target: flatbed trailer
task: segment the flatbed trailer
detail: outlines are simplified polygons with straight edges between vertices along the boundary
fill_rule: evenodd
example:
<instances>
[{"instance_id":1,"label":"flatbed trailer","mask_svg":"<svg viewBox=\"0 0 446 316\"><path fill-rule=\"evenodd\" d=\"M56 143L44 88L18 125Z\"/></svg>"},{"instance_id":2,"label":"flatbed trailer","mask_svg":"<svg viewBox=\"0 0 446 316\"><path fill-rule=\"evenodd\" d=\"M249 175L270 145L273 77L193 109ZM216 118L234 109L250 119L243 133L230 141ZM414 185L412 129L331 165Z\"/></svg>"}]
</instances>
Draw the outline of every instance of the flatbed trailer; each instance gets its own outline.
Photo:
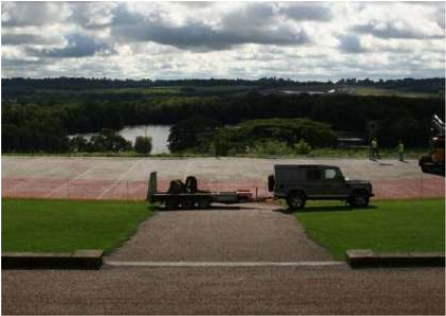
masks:
<instances>
[{"instance_id":1,"label":"flatbed trailer","mask_svg":"<svg viewBox=\"0 0 446 316\"><path fill-rule=\"evenodd\" d=\"M210 207L212 203L216 203L231 204L248 202L252 200L252 194L246 190L240 190L229 192L212 192L199 190L196 186L196 181L195 177L188 177L185 185L178 180L172 181L168 192L158 192L157 187L157 172L152 172L149 179L149 183L146 200L151 203L163 203L166 209L195 209L193 208L205 209ZM177 191L172 189L172 182L180 182L177 187Z\"/></svg>"}]
</instances>

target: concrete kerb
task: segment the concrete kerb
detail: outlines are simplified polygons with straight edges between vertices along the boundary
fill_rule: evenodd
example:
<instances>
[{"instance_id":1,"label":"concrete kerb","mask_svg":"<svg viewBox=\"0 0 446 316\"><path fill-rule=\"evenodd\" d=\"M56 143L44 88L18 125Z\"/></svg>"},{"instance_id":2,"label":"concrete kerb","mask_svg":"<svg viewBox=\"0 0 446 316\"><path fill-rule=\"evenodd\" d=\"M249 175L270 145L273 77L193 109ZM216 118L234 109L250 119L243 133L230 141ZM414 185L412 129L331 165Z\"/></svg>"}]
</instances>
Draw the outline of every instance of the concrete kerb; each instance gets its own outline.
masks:
<instances>
[{"instance_id":1,"label":"concrete kerb","mask_svg":"<svg viewBox=\"0 0 446 316\"><path fill-rule=\"evenodd\" d=\"M2 269L76 269L83 270L81 269L89 270L100 269L102 265L103 250L78 250L72 253L46 253L24 252L3 252L1 261Z\"/></svg>"},{"instance_id":2,"label":"concrete kerb","mask_svg":"<svg viewBox=\"0 0 446 316\"><path fill-rule=\"evenodd\" d=\"M346 252L346 258L349 265L354 268L384 267L426 267L445 266L445 253L439 252L409 252L387 253L376 253L369 249L351 249Z\"/></svg>"}]
</instances>

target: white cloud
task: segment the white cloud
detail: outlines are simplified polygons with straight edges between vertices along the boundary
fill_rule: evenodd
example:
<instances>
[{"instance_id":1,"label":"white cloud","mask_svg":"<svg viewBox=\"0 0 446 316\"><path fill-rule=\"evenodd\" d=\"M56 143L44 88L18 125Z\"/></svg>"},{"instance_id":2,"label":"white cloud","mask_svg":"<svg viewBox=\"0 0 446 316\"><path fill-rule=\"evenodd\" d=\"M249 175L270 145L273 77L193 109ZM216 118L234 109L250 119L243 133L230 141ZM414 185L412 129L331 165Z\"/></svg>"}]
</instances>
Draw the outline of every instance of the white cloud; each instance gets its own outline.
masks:
<instances>
[{"instance_id":1,"label":"white cloud","mask_svg":"<svg viewBox=\"0 0 446 316\"><path fill-rule=\"evenodd\" d=\"M253 79L265 76L275 76L303 80L310 79L333 80L343 77L362 77L383 78L409 76L425 77L444 75L444 2L438 2L227 2L31 2L2 2L2 76L86 76L122 78L183 78L206 77L240 77Z\"/></svg>"},{"instance_id":2,"label":"white cloud","mask_svg":"<svg viewBox=\"0 0 446 316\"><path fill-rule=\"evenodd\" d=\"M70 5L66 2L1 2L2 10L2 27L17 27L30 25L31 26L36 26L61 22L66 20L71 14Z\"/></svg>"}]
</instances>

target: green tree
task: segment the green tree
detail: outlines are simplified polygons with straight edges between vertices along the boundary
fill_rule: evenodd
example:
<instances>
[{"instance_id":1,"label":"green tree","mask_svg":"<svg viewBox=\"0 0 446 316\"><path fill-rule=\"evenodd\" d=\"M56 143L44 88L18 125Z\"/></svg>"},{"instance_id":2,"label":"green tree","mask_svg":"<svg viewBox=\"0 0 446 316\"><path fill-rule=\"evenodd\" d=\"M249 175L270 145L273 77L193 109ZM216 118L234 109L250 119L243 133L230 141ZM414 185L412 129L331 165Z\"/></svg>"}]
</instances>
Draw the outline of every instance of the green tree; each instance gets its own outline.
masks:
<instances>
[{"instance_id":1,"label":"green tree","mask_svg":"<svg viewBox=\"0 0 446 316\"><path fill-rule=\"evenodd\" d=\"M299 141L304 141L312 147L331 147L337 144L337 134L326 124L306 119L276 119L270 119L246 121L234 127L227 127L220 129L217 135L218 140L216 142L224 145L220 145L221 150L220 154L224 155L225 150L234 149L240 152L246 152L246 148L250 148L253 144L260 143L270 143L274 144L277 142L285 144L290 148L294 148L294 145ZM278 146L269 144L268 147L274 147L274 150L278 151Z\"/></svg>"},{"instance_id":2,"label":"green tree","mask_svg":"<svg viewBox=\"0 0 446 316\"><path fill-rule=\"evenodd\" d=\"M117 134L116 131L109 129L103 129L100 133L91 137L90 143L90 147L92 151L103 152L111 151L112 152L127 151L132 149L132 144L120 135Z\"/></svg>"},{"instance_id":3,"label":"green tree","mask_svg":"<svg viewBox=\"0 0 446 316\"><path fill-rule=\"evenodd\" d=\"M146 155L150 154L150 153L152 149L152 137L138 136L135 141L134 150L139 153Z\"/></svg>"},{"instance_id":4,"label":"green tree","mask_svg":"<svg viewBox=\"0 0 446 316\"><path fill-rule=\"evenodd\" d=\"M69 142L70 147L70 151L75 152L84 152L88 151L88 140L85 138L81 136L76 136L72 138L71 138Z\"/></svg>"},{"instance_id":5,"label":"green tree","mask_svg":"<svg viewBox=\"0 0 446 316\"><path fill-rule=\"evenodd\" d=\"M195 116L178 123L171 127L171 128L168 140L168 146L171 151L181 151L187 149L202 147L209 147L213 139L216 128L222 124L218 122L199 116Z\"/></svg>"}]
</instances>

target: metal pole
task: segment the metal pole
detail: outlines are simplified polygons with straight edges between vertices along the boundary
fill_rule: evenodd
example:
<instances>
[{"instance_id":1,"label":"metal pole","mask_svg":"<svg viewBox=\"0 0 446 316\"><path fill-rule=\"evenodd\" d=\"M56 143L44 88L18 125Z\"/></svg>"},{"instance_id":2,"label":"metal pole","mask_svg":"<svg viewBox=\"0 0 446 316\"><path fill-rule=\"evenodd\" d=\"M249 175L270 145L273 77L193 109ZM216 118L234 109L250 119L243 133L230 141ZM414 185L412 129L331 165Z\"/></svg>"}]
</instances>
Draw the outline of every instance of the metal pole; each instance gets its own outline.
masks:
<instances>
[{"instance_id":1,"label":"metal pole","mask_svg":"<svg viewBox=\"0 0 446 316\"><path fill-rule=\"evenodd\" d=\"M422 173L421 178L421 199L424 199L424 178Z\"/></svg>"},{"instance_id":2,"label":"metal pole","mask_svg":"<svg viewBox=\"0 0 446 316\"><path fill-rule=\"evenodd\" d=\"M147 126L145 126L145 140L143 141L146 141L147 137ZM145 157L147 157L147 147L146 145L144 149Z\"/></svg>"}]
</instances>

